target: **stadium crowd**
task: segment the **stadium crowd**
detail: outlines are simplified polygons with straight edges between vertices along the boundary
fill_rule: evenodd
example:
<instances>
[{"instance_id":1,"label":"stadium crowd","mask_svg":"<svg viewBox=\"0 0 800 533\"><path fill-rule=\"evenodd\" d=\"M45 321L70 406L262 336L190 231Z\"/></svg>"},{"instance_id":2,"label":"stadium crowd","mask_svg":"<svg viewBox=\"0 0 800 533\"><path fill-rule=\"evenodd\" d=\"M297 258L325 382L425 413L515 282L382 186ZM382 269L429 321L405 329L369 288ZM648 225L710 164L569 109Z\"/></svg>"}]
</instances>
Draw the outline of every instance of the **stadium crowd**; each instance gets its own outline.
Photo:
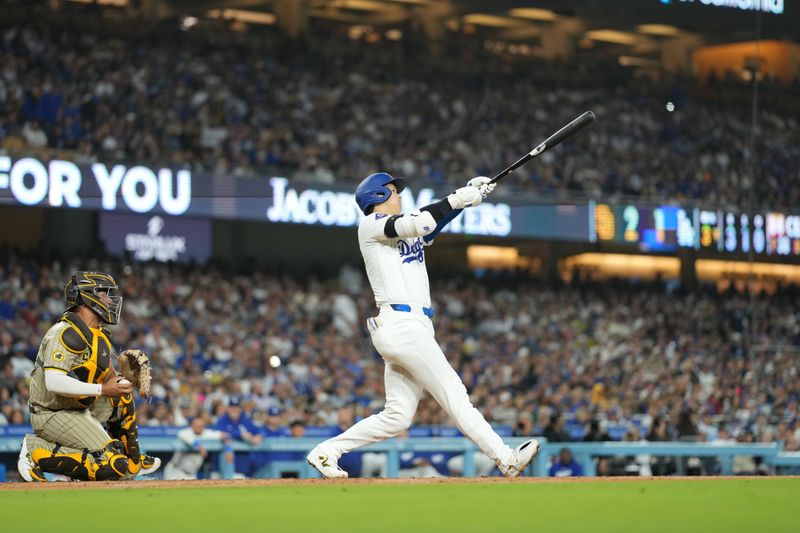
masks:
<instances>
[{"instance_id":1,"label":"stadium crowd","mask_svg":"<svg viewBox=\"0 0 800 533\"><path fill-rule=\"evenodd\" d=\"M492 174L517 159L534 144L584 110L592 109L599 119L591 128L507 179L515 189L547 195L642 195L664 199L700 199L711 204L745 205L751 189L758 203L774 208L800 204L800 128L797 121L798 88L765 83L756 150L758 178L751 177L749 99L740 97L749 88L724 72L700 88L688 80L647 81L616 65L578 60L557 62L499 55L474 36L451 35L433 46L408 27L402 40L371 43L350 39L346 33L315 28L310 38L291 40L274 28L243 34L220 28L145 30L84 22L64 16L58 24L41 15L21 25L17 20L0 23L0 146L11 153L52 149L67 150L77 162L116 161L170 165L218 175L265 176L274 171L301 180L356 183L377 168L442 186L460 183L467 177ZM668 100L675 104L675 113L664 110Z\"/></svg>"},{"instance_id":2,"label":"stadium crowd","mask_svg":"<svg viewBox=\"0 0 800 533\"><path fill-rule=\"evenodd\" d=\"M787 289L749 301L741 294L699 290L687 293L665 286L573 281L570 285L546 286L520 276L506 278L433 280L436 337L466 384L474 403L495 424L512 427L516 435L542 434L552 441L624 439L783 442L787 450L800 450L800 315L796 310L797 289ZM135 267L113 262L90 265L117 274L125 297L122 323L112 329L112 342L119 348L141 348L151 355L155 369L154 399L137 406L140 425L183 426L199 415L211 426L234 400L253 421L248 440L298 421L302 426L338 426L383 408L383 365L370 343L363 320L375 313L374 303L361 271L345 266L339 276L299 282L288 275L236 274L215 269L148 264ZM63 283L76 265L7 255L0 267L0 424L26 424L28 379L43 332L63 313ZM442 410L427 396L421 403L415 425L450 425ZM746 350L750 304L753 310L751 356Z\"/></svg>"}]
</instances>

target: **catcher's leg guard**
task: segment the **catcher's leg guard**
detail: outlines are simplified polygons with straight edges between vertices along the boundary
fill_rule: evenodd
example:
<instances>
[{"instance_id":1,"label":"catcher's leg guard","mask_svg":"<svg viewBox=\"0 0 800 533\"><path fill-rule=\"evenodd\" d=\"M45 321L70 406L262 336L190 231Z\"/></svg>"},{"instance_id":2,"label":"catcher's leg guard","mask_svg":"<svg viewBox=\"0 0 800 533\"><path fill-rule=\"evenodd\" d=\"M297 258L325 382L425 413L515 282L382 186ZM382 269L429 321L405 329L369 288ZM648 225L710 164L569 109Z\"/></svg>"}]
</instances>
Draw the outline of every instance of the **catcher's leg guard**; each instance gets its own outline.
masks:
<instances>
[{"instance_id":1,"label":"catcher's leg guard","mask_svg":"<svg viewBox=\"0 0 800 533\"><path fill-rule=\"evenodd\" d=\"M57 445L52 451L42 448L31 451L31 458L42 471L65 475L71 478L86 481L92 481L117 480L122 478L128 473L127 466L127 457L123 454L124 448L122 443L116 440L108 441L103 451L90 454L87 449L79 453L60 453L61 446Z\"/></svg>"},{"instance_id":2,"label":"catcher's leg guard","mask_svg":"<svg viewBox=\"0 0 800 533\"><path fill-rule=\"evenodd\" d=\"M129 394L112 401L114 411L111 418L108 423L109 434L112 438L119 439L124 446L125 452L128 458L128 470L130 474L134 475L138 474L142 467L142 457L138 441L138 427L136 423L136 418L135 407L132 395Z\"/></svg>"}]
</instances>

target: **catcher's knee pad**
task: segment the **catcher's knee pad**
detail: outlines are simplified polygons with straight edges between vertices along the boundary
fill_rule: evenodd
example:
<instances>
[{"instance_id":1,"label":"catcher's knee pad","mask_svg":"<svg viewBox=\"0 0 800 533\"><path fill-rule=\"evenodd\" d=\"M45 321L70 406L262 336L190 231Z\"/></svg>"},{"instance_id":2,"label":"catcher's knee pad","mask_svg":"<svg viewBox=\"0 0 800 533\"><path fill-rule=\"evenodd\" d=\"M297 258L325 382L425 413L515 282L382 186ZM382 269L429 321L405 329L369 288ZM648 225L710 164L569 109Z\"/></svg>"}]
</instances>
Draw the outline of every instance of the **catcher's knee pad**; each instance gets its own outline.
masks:
<instances>
[{"instance_id":1,"label":"catcher's knee pad","mask_svg":"<svg viewBox=\"0 0 800 533\"><path fill-rule=\"evenodd\" d=\"M121 441L117 440L110 440L104 447L104 452L102 457L99 461L95 475L95 479L99 481L106 480L118 480L126 477L129 472L128 465L128 459L125 453L125 447Z\"/></svg>"}]
</instances>

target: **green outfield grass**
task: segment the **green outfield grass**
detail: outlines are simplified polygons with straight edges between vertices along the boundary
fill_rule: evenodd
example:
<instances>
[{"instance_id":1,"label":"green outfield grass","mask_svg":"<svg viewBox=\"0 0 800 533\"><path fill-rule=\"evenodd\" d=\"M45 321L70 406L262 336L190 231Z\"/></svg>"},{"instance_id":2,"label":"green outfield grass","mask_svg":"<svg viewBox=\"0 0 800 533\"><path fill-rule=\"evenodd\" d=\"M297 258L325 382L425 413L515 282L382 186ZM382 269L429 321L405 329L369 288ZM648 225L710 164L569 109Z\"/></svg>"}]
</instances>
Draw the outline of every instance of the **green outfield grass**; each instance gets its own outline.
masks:
<instances>
[{"instance_id":1,"label":"green outfield grass","mask_svg":"<svg viewBox=\"0 0 800 533\"><path fill-rule=\"evenodd\" d=\"M418 533L425 531L487 532L625 532L721 532L756 531L765 533L800 531L800 515L797 511L800 479L763 479L671 480L613 482L425 484L332 485L323 483L274 486L228 487L151 488L132 483L130 488L103 490L40 490L0 491L0 531L11 533L47 531L63 533L100 531L112 533L201 532L237 533L255 531Z\"/></svg>"}]
</instances>

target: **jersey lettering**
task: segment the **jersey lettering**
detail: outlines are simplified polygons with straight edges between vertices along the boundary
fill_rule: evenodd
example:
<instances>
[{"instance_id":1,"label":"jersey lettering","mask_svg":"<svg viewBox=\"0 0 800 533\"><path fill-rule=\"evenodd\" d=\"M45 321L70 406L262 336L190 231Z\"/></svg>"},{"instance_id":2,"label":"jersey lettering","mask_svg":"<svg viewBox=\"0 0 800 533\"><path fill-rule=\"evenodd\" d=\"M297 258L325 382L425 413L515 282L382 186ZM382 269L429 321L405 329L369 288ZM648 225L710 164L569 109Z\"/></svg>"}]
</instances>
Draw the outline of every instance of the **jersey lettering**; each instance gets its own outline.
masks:
<instances>
[{"instance_id":1,"label":"jersey lettering","mask_svg":"<svg viewBox=\"0 0 800 533\"><path fill-rule=\"evenodd\" d=\"M398 250L404 264L416 261L420 263L424 262L424 250L420 239L415 239L413 245L409 245L406 241L402 240L398 241Z\"/></svg>"}]
</instances>

